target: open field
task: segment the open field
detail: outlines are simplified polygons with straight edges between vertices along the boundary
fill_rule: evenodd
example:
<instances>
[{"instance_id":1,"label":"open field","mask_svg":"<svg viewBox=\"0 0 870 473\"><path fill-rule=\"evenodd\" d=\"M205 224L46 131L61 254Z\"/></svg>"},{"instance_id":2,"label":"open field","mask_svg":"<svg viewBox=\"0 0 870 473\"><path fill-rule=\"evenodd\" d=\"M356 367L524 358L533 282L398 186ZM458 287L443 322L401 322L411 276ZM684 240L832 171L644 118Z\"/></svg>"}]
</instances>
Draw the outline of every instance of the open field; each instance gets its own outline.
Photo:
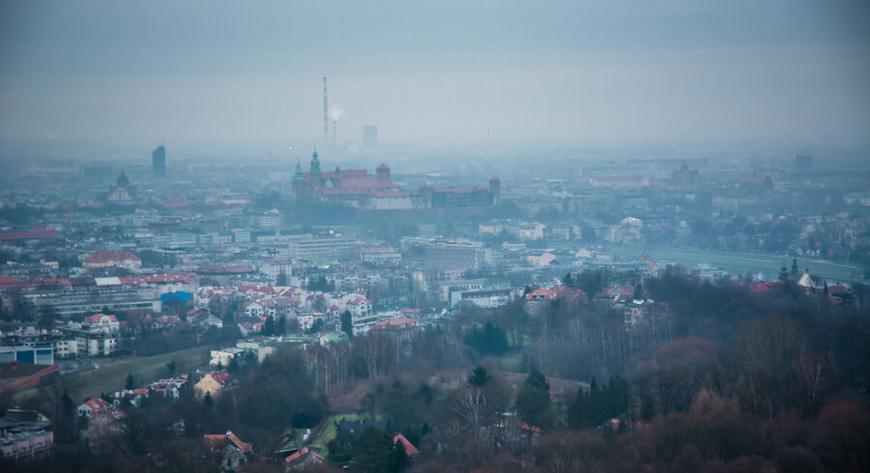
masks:
<instances>
[{"instance_id":1,"label":"open field","mask_svg":"<svg viewBox=\"0 0 870 473\"><path fill-rule=\"evenodd\" d=\"M310 445L310 447L316 448L325 458L329 454L327 446L328 442L335 438L337 434L337 427L336 423L343 420L349 420L353 421L369 417L364 415L354 414L341 414L337 415L331 415L325 420L323 422L321 429L315 433L315 436Z\"/></svg>"},{"instance_id":2,"label":"open field","mask_svg":"<svg viewBox=\"0 0 870 473\"><path fill-rule=\"evenodd\" d=\"M176 365L176 374L182 374L206 363L211 346L201 346L152 356L130 357L114 359L104 358L93 360L100 364L100 368L94 370L69 374L65 376L67 380L82 397L86 396L95 397L104 392L110 392L124 387L128 373L132 373L138 387L149 383L167 375L166 364L174 361Z\"/></svg>"},{"instance_id":3,"label":"open field","mask_svg":"<svg viewBox=\"0 0 870 473\"><path fill-rule=\"evenodd\" d=\"M731 274L741 275L762 273L765 277L775 277L784 263L790 269L792 257L759 254L696 249L668 248L653 248L640 245L613 245L608 248L616 255L628 260L635 260L645 251L657 262L666 261L682 265L690 269L697 264L704 263L722 267ZM807 268L814 274L831 281L854 282L863 282L863 270L858 266L832 262L819 259L798 257L798 264L801 270Z\"/></svg>"}]
</instances>

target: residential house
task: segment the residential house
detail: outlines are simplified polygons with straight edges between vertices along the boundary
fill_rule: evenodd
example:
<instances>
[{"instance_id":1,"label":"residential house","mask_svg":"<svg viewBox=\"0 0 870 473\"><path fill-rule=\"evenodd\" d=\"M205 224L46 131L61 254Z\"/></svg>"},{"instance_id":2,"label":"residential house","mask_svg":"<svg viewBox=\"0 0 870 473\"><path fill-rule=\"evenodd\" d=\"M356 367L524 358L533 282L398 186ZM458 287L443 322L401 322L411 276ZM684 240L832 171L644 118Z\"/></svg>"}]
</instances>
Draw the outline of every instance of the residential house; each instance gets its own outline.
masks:
<instances>
[{"instance_id":1,"label":"residential house","mask_svg":"<svg viewBox=\"0 0 870 473\"><path fill-rule=\"evenodd\" d=\"M543 287L527 292L524 298L524 307L527 313L533 316L540 315L547 306L557 300L567 304L576 305L588 303L588 297L584 291L563 285L558 285L551 287Z\"/></svg>"},{"instance_id":2,"label":"residential house","mask_svg":"<svg viewBox=\"0 0 870 473\"><path fill-rule=\"evenodd\" d=\"M304 470L311 466L321 464L325 462L324 458L316 451L308 447L302 447L295 452L285 458L284 457L285 472L299 471Z\"/></svg>"},{"instance_id":3,"label":"residential house","mask_svg":"<svg viewBox=\"0 0 870 473\"><path fill-rule=\"evenodd\" d=\"M116 316L112 314L97 313L90 316L86 319L89 329L99 331L108 334L117 334L120 330L120 323Z\"/></svg>"},{"instance_id":4,"label":"residential house","mask_svg":"<svg viewBox=\"0 0 870 473\"><path fill-rule=\"evenodd\" d=\"M221 393L228 385L232 379L232 376L226 371L219 371L217 372L207 373L193 386L197 397L203 397L207 394L210 394L214 398L218 397Z\"/></svg>"}]
</instances>

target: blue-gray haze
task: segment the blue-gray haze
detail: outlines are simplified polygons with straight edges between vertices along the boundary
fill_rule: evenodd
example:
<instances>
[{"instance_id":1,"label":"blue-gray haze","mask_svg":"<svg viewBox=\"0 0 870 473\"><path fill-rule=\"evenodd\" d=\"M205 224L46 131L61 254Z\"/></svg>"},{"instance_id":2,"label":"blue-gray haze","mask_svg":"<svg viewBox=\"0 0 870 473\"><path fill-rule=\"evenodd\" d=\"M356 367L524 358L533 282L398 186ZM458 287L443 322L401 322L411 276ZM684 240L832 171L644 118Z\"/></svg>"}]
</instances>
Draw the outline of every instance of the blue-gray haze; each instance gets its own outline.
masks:
<instances>
[{"instance_id":1,"label":"blue-gray haze","mask_svg":"<svg viewBox=\"0 0 870 473\"><path fill-rule=\"evenodd\" d=\"M0 8L0 139L76 139L139 150L165 140L175 150L216 150L224 147L279 150L291 143L314 143L321 137L320 76L329 75L331 100L347 114L337 125L340 140L358 140L361 125L377 124L383 141L428 146L479 146L490 140L506 146L570 145L611 147L657 145L737 146L755 143L787 143L797 146L866 146L870 134L870 2L837 0L480 1L238 1L2 0Z\"/></svg>"}]
</instances>

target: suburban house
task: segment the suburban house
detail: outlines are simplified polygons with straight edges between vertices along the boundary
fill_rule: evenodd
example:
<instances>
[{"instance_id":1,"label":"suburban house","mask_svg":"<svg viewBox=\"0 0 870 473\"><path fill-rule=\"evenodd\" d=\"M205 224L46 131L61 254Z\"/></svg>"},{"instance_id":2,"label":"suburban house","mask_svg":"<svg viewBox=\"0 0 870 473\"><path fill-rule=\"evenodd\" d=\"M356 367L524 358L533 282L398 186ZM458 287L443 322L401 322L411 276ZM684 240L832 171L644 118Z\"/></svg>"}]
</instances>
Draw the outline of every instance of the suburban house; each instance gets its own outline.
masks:
<instances>
[{"instance_id":1,"label":"suburban house","mask_svg":"<svg viewBox=\"0 0 870 473\"><path fill-rule=\"evenodd\" d=\"M308 466L324 463L324 458L319 453L308 447L303 447L298 450L284 459L285 471L290 471L305 470Z\"/></svg>"},{"instance_id":2,"label":"suburban house","mask_svg":"<svg viewBox=\"0 0 870 473\"><path fill-rule=\"evenodd\" d=\"M543 287L527 292L524 298L524 307L527 313L533 316L538 315L550 304L555 301L559 300L566 303L575 305L588 302L588 297L584 291L563 285L557 285L550 287Z\"/></svg>"},{"instance_id":3,"label":"suburban house","mask_svg":"<svg viewBox=\"0 0 870 473\"><path fill-rule=\"evenodd\" d=\"M235 472L241 467L248 463L249 457L253 455L253 451L252 444L243 441L231 431L227 431L226 434L205 434L202 439L203 445L209 449L212 453L221 453L220 472Z\"/></svg>"},{"instance_id":4,"label":"suburban house","mask_svg":"<svg viewBox=\"0 0 870 473\"><path fill-rule=\"evenodd\" d=\"M97 313L92 315L87 318L88 327L92 330L96 330L108 334L117 334L120 330L120 323L116 316L112 314Z\"/></svg>"},{"instance_id":5,"label":"suburban house","mask_svg":"<svg viewBox=\"0 0 870 473\"><path fill-rule=\"evenodd\" d=\"M194 391L198 397L203 397L207 394L209 394L213 397L218 397L223 389L228 385L232 378L232 376L226 371L217 371L219 372L207 373L194 385Z\"/></svg>"}]
</instances>

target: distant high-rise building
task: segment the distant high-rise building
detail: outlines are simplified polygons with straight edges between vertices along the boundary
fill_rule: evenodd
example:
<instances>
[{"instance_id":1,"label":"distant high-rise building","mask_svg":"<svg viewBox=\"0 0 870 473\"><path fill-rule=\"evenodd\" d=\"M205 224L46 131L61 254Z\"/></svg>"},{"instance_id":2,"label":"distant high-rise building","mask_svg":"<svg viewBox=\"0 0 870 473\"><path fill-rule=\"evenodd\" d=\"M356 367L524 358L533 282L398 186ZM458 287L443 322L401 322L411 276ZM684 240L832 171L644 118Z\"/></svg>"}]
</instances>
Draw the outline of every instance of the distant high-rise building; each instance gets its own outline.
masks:
<instances>
[{"instance_id":1,"label":"distant high-rise building","mask_svg":"<svg viewBox=\"0 0 870 473\"><path fill-rule=\"evenodd\" d=\"M809 155L795 155L795 168L800 171L807 171L811 170L813 163L813 157Z\"/></svg>"},{"instance_id":2,"label":"distant high-rise building","mask_svg":"<svg viewBox=\"0 0 870 473\"><path fill-rule=\"evenodd\" d=\"M363 135L363 144L364 148L376 148L378 144L378 131L377 126L368 125L362 127Z\"/></svg>"},{"instance_id":3,"label":"distant high-rise building","mask_svg":"<svg viewBox=\"0 0 870 473\"><path fill-rule=\"evenodd\" d=\"M165 177L166 173L166 161L165 146L161 145L152 152L152 169L154 177Z\"/></svg>"}]
</instances>

